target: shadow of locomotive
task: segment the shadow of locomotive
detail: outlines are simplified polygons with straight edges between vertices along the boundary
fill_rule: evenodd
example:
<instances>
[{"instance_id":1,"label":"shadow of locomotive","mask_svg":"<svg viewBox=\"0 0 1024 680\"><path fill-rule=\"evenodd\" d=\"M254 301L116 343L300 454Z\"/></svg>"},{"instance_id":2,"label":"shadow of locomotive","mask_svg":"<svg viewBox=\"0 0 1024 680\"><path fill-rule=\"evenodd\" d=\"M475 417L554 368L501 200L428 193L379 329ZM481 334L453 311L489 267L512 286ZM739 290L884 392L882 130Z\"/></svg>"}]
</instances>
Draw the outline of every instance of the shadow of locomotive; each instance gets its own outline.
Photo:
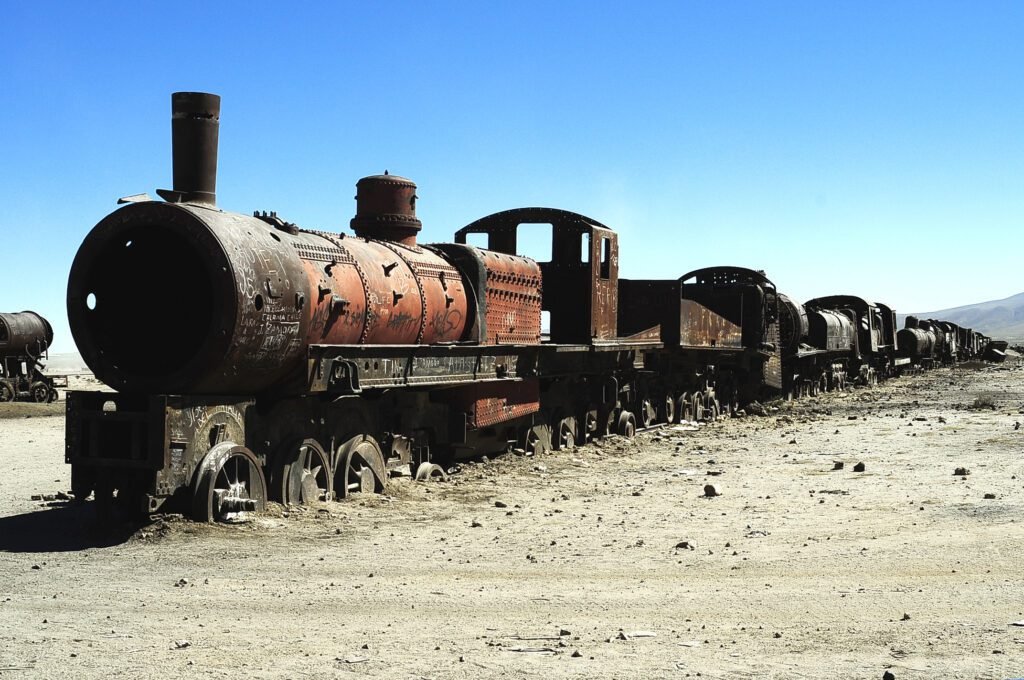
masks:
<instances>
[{"instance_id":1,"label":"shadow of locomotive","mask_svg":"<svg viewBox=\"0 0 1024 680\"><path fill-rule=\"evenodd\" d=\"M126 542L145 522L100 522L97 517L95 503L76 504L69 503L53 504L45 509L11 516L0 517L0 552L21 553L54 552L68 552L114 546Z\"/></svg>"}]
</instances>

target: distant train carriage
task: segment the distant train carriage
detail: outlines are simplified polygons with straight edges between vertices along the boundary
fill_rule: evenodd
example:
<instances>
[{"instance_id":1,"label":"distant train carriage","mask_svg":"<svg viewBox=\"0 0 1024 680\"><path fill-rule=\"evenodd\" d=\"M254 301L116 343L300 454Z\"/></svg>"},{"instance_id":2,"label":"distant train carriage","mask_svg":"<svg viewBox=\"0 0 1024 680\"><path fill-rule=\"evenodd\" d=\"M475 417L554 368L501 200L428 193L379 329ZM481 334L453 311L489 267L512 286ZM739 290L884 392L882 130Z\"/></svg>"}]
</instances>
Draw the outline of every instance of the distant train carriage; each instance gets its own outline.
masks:
<instances>
[{"instance_id":1,"label":"distant train carriage","mask_svg":"<svg viewBox=\"0 0 1024 680\"><path fill-rule=\"evenodd\" d=\"M781 355L779 344L778 302L774 284L761 272L739 267L719 266L692 271L675 280L619 280L619 332L623 338L638 341L648 339L660 340L664 346L657 351L644 351L647 372L662 385L659 391L676 395L676 409L683 418L695 419L735 410L740 404L777 395L781 387Z\"/></svg>"},{"instance_id":2,"label":"distant train carriage","mask_svg":"<svg viewBox=\"0 0 1024 680\"><path fill-rule=\"evenodd\" d=\"M872 384L892 374L901 363L896 356L897 345L895 312L889 306L882 303L872 302L856 296L846 295L833 295L810 300L805 303L808 310L828 310L837 311L848 317L854 324L856 341L850 357L850 372L861 384Z\"/></svg>"},{"instance_id":3,"label":"distant train carriage","mask_svg":"<svg viewBox=\"0 0 1024 680\"><path fill-rule=\"evenodd\" d=\"M58 398L57 387L66 387L66 380L59 381L44 373L44 362L53 339L53 329L46 319L31 310L18 313L0 313L0 402L19 400L41 402L52 402Z\"/></svg>"},{"instance_id":4,"label":"distant train carriage","mask_svg":"<svg viewBox=\"0 0 1024 680\"><path fill-rule=\"evenodd\" d=\"M780 303L785 393L789 396L812 396L825 391L845 388L850 370L851 358L857 343L854 321L848 316L835 310L819 308L809 308L784 295L780 295Z\"/></svg>"}]
</instances>

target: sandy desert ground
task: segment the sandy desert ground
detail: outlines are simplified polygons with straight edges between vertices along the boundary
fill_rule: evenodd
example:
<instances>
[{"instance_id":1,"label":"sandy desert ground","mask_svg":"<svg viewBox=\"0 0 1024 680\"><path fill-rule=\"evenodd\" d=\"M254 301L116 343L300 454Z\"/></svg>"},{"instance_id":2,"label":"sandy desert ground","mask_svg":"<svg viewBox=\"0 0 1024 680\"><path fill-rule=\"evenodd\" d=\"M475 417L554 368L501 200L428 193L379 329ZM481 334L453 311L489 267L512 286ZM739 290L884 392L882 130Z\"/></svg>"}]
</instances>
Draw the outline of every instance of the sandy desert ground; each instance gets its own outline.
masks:
<instances>
[{"instance_id":1,"label":"sandy desert ground","mask_svg":"<svg viewBox=\"0 0 1024 680\"><path fill-rule=\"evenodd\" d=\"M671 427L556 454L466 464L448 483L420 484L396 479L386 495L298 510L278 508L237 525L207 527L169 516L134 530L99 532L93 528L91 503L79 508L55 497L68 488L60 408L28 405L4 412L0 426L0 678L331 677L428 678L883 678L1014 678L1024 674L1024 428L1024 371L1019 367L943 370L785 405L768 416L728 420L695 430ZM722 495L705 497L706 484L716 484Z\"/></svg>"}]
</instances>

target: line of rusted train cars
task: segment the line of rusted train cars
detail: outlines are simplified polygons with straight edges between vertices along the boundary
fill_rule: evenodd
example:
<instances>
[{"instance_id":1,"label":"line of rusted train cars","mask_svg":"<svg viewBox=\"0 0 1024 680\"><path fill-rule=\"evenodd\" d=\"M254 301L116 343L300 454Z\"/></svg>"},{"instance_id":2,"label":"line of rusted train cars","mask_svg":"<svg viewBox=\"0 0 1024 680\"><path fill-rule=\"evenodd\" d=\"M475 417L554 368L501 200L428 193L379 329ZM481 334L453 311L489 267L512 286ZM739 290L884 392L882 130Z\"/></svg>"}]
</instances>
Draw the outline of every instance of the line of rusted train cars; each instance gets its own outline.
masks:
<instances>
[{"instance_id":1,"label":"line of rusted train cars","mask_svg":"<svg viewBox=\"0 0 1024 680\"><path fill-rule=\"evenodd\" d=\"M0 402L20 401L53 402L58 398L57 386L66 387L66 382L61 382L43 373L43 363L53 339L53 331L49 321L31 310L17 313L0 313Z\"/></svg>"},{"instance_id":2,"label":"line of rusted train cars","mask_svg":"<svg viewBox=\"0 0 1024 680\"><path fill-rule=\"evenodd\" d=\"M99 222L86 238L70 270L67 304L73 336L88 366L116 392L71 392L67 400L66 453L77 498L95 494L99 507L152 512L176 501L204 521L263 507L267 500L300 503L382 490L389 475L444 476L443 463L507 449L564 448L611 432L629 436L652 423L715 418L755 399L841 388L851 379L869 383L922 361L925 341L913 346L918 355L900 355L893 309L852 296L823 297L801 305L783 296L762 272L733 267L705 268L673 280L620 280L616 232L581 214L546 208L522 208L488 216L457 231L454 243L418 244L415 184L387 173L358 181L353 235L303 230L271 213L236 214L215 207L219 96L178 92L171 97L175 189L159 191L164 202L137 197ZM551 260L542 263L516 254L521 224L551 224ZM966 356L977 350L978 337L970 332L955 347ZM487 239L486 249L466 244L473 233ZM549 313L550 329L541 330L544 311Z\"/></svg>"}]
</instances>

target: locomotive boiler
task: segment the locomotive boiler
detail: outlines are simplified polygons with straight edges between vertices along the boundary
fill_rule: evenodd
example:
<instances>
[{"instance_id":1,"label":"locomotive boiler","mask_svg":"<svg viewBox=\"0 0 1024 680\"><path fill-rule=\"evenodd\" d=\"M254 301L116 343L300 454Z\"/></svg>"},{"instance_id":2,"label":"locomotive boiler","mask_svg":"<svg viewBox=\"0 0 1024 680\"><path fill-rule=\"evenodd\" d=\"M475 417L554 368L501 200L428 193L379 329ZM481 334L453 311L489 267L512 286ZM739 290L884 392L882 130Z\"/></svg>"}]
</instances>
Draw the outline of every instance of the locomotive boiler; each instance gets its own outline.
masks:
<instances>
[{"instance_id":1,"label":"locomotive boiler","mask_svg":"<svg viewBox=\"0 0 1024 680\"><path fill-rule=\"evenodd\" d=\"M53 331L49 322L39 314L31 311L24 311L19 313L0 313L0 357L25 356L39 358L45 355L53 340Z\"/></svg>"},{"instance_id":2,"label":"locomotive boiler","mask_svg":"<svg viewBox=\"0 0 1024 680\"><path fill-rule=\"evenodd\" d=\"M58 395L54 379L44 374L42 363L53 340L53 331L49 322L42 316L32 311L25 311L18 313L0 313L0 402L19 400L30 400L38 402L55 401Z\"/></svg>"},{"instance_id":3,"label":"locomotive boiler","mask_svg":"<svg viewBox=\"0 0 1024 680\"><path fill-rule=\"evenodd\" d=\"M168 202L133 202L103 219L84 240L71 269L67 302L72 331L84 359L99 379L119 390L206 394L252 394L274 387L297 392L305 389L302 366L309 345L412 345L477 341L484 324L472 322L477 303L468 296L463 274L441 254L415 242L422 223L415 217L416 184L389 174L364 178L357 183L357 215L350 221L356 236L302 230L270 213L244 215L218 210L215 204L216 142L220 99L213 95L180 92L174 96L175 188L162 193ZM503 321L521 335L531 321L524 317Z\"/></svg>"}]
</instances>

